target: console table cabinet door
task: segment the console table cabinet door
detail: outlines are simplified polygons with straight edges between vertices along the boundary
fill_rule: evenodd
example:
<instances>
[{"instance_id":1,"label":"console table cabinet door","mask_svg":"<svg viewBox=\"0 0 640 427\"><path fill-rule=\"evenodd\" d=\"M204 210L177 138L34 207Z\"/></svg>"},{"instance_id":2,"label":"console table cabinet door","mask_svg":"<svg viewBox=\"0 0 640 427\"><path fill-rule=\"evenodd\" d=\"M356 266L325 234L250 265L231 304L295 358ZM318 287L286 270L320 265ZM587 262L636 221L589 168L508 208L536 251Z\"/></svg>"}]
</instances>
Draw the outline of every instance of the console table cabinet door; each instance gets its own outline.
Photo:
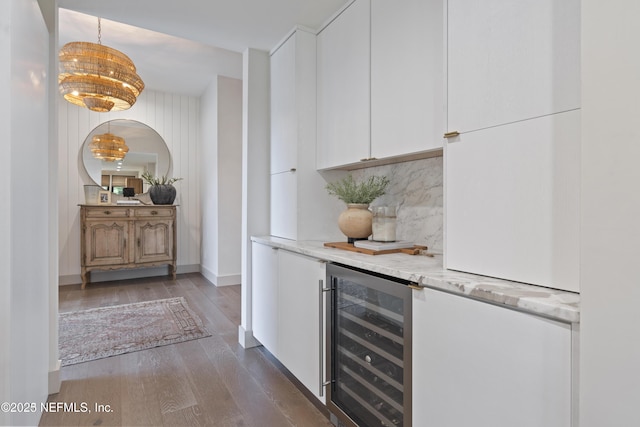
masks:
<instances>
[{"instance_id":1,"label":"console table cabinet door","mask_svg":"<svg viewBox=\"0 0 640 427\"><path fill-rule=\"evenodd\" d=\"M127 249L128 221L103 221L98 222L88 221L85 225L85 264L88 266L103 266L117 264L127 264L129 261L129 253Z\"/></svg>"},{"instance_id":2,"label":"console table cabinet door","mask_svg":"<svg viewBox=\"0 0 640 427\"><path fill-rule=\"evenodd\" d=\"M151 221L136 221L135 224L135 262L158 262L169 261L173 259L173 222L169 220L153 220Z\"/></svg>"}]
</instances>

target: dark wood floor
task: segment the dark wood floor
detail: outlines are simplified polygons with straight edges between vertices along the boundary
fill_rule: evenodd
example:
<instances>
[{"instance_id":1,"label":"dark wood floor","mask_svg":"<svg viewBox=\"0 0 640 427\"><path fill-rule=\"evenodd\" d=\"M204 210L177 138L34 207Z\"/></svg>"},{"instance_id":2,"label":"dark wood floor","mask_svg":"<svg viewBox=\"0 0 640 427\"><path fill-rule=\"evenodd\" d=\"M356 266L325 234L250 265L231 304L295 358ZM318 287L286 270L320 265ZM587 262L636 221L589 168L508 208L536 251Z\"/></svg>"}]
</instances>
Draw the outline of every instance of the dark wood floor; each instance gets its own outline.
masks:
<instances>
[{"instance_id":1,"label":"dark wood floor","mask_svg":"<svg viewBox=\"0 0 640 427\"><path fill-rule=\"evenodd\" d=\"M50 396L50 401L76 405L80 411L83 401L92 412L72 412L43 413L40 426L198 426L202 425L219 426L273 427L290 426L332 426L326 416L313 405L288 377L288 373L261 347L245 350L237 342L240 319L240 286L215 287L198 274L186 274L173 281L165 277L92 284L82 291L79 285L61 287L59 295L60 312L181 296L185 298L192 310L200 316L212 336L205 338L63 367L61 371L62 385L60 393ZM111 411L95 412L95 404Z\"/></svg>"}]
</instances>

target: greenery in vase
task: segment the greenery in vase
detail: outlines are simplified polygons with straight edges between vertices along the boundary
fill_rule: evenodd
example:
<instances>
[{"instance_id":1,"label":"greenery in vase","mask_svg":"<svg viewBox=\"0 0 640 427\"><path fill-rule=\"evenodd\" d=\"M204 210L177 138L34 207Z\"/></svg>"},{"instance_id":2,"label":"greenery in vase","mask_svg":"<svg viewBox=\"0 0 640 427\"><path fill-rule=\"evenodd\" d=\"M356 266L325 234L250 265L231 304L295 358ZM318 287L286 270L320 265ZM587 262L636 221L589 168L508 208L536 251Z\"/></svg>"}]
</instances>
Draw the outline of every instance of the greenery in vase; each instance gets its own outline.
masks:
<instances>
[{"instance_id":1,"label":"greenery in vase","mask_svg":"<svg viewBox=\"0 0 640 427\"><path fill-rule=\"evenodd\" d=\"M153 186L156 185L171 185L175 182L180 180L183 178L169 178L165 175L160 177L153 176L150 172L146 171L141 175L142 179L148 184Z\"/></svg>"},{"instance_id":2,"label":"greenery in vase","mask_svg":"<svg viewBox=\"0 0 640 427\"><path fill-rule=\"evenodd\" d=\"M369 204L378 197L384 195L387 187L390 182L386 176L373 176L359 183L354 180L353 176L351 174L338 181L327 184L326 189L330 195L334 195L347 204Z\"/></svg>"}]
</instances>

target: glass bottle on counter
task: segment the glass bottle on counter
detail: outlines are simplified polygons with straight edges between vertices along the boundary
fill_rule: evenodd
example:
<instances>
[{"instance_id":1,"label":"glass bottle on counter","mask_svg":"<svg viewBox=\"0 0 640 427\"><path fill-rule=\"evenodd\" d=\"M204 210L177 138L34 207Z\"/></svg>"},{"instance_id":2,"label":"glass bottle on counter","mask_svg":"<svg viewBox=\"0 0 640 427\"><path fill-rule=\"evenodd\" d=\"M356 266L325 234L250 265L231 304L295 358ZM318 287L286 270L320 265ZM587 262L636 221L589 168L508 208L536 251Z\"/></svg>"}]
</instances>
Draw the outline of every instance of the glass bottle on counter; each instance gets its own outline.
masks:
<instances>
[{"instance_id":1,"label":"glass bottle on counter","mask_svg":"<svg viewBox=\"0 0 640 427\"><path fill-rule=\"evenodd\" d=\"M372 208L373 215L372 230L372 240L383 242L391 242L396 241L396 207L392 206L377 206Z\"/></svg>"}]
</instances>

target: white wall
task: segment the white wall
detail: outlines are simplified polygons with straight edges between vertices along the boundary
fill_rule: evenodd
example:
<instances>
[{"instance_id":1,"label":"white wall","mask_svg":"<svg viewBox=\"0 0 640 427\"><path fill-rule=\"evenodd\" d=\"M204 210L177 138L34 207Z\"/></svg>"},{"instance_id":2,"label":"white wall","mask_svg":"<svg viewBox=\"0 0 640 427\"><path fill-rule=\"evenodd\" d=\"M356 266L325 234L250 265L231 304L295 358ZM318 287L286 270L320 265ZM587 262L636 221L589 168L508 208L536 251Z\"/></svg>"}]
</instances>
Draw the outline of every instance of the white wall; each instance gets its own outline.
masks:
<instances>
[{"instance_id":1,"label":"white wall","mask_svg":"<svg viewBox=\"0 0 640 427\"><path fill-rule=\"evenodd\" d=\"M245 348L258 345L252 334L251 301L252 295L251 260L251 235L269 235L270 221L270 182L267 178L270 174L270 118L269 83L270 79L269 68L269 53L253 49L248 49L243 52L243 95L242 138L242 247L241 251L242 269L242 295L241 300L242 314L239 329L239 342Z\"/></svg>"},{"instance_id":2,"label":"white wall","mask_svg":"<svg viewBox=\"0 0 640 427\"><path fill-rule=\"evenodd\" d=\"M82 167L80 152L85 137L99 124L112 119L133 119L149 125L161 135L167 144L172 157L172 176L184 178L174 184L177 190L176 203L180 205L177 210L177 256L178 272L199 271L201 235L199 174L200 106L199 98L145 90L129 110L110 113L97 113L71 104L59 97L59 210L60 284L80 283L80 247L79 204L84 203L84 184L93 184ZM91 275L98 280L113 278L134 277L136 270L130 271L104 273L96 272Z\"/></svg>"},{"instance_id":3,"label":"white wall","mask_svg":"<svg viewBox=\"0 0 640 427\"><path fill-rule=\"evenodd\" d=\"M640 55L638 51L640 4L637 0L582 0L582 133L581 252L580 427L640 426L640 293L640 271L638 264L640 233L640 130L638 126L640 115Z\"/></svg>"},{"instance_id":4,"label":"white wall","mask_svg":"<svg viewBox=\"0 0 640 427\"><path fill-rule=\"evenodd\" d=\"M42 402L48 397L47 375L49 363L49 304L48 189L49 170L48 155L48 61L49 35L36 0L5 0L0 7L0 76L5 84L5 98L0 107L0 131L4 149L0 167L3 184L0 188L0 196L5 203L0 216L0 232L2 243L0 247L0 345L0 402ZM36 425L39 419L40 413L0 413L0 425Z\"/></svg>"},{"instance_id":5,"label":"white wall","mask_svg":"<svg viewBox=\"0 0 640 427\"><path fill-rule=\"evenodd\" d=\"M219 223L218 206L218 156L218 89L217 78L213 80L201 97L201 158L202 230L201 271L211 282L215 283L215 277L218 267L218 227Z\"/></svg>"},{"instance_id":6,"label":"white wall","mask_svg":"<svg viewBox=\"0 0 640 427\"><path fill-rule=\"evenodd\" d=\"M11 372L11 358L10 345L3 345L10 342L11 334L11 244L10 239L0 239L0 283L9 284L0 286L0 342L4 343L0 347L0 402L9 401L11 397L11 385L9 379ZM16 0L0 3L0 81L11 82L11 11ZM0 140L5 141L11 141L11 104L7 102L0 102ZM5 182L11 182L11 160L8 155L0 157L0 181ZM11 217L7 209L0 209L0 232L8 236L11 229ZM0 186L0 197L4 200L8 200L11 194L9 186ZM8 425L10 421L9 414L0 412L0 425ZM6 148L11 150L11 144Z\"/></svg>"},{"instance_id":7,"label":"white wall","mask_svg":"<svg viewBox=\"0 0 640 427\"><path fill-rule=\"evenodd\" d=\"M241 256L242 172L242 80L234 79L220 76L214 79L201 98L201 135L202 141L201 158L202 188L202 251L201 270L204 276L217 286L239 284L241 279Z\"/></svg>"},{"instance_id":8,"label":"white wall","mask_svg":"<svg viewBox=\"0 0 640 427\"><path fill-rule=\"evenodd\" d=\"M58 302L59 298L58 279L59 275L58 236L58 188L57 184L58 174L58 127L57 102L59 94L57 82L58 60L57 55L50 53L57 51L58 41L58 9L56 0L38 0L39 4L44 16L49 32L49 42L48 111L49 136L47 157L49 166L47 187L48 193L48 240L49 262L48 276L49 286L49 368L48 389L49 395L58 392L61 386L60 373L61 363L59 359L58 336Z\"/></svg>"}]
</instances>

